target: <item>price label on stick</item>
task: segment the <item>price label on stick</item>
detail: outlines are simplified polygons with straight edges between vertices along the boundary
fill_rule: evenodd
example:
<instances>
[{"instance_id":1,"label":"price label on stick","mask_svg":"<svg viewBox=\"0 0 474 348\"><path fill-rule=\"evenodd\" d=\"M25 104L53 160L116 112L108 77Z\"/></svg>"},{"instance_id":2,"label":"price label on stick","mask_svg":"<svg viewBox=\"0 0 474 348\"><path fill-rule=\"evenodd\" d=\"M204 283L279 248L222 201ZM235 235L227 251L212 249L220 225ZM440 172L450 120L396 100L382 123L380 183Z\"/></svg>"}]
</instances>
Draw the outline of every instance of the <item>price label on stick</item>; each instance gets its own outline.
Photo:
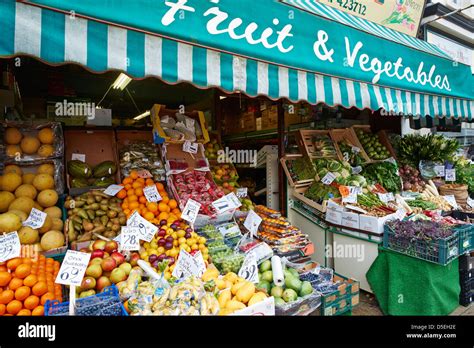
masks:
<instances>
[{"instance_id":1,"label":"price label on stick","mask_svg":"<svg viewBox=\"0 0 474 348\"><path fill-rule=\"evenodd\" d=\"M248 230L249 230L252 236L255 236L262 221L262 218L252 210L250 210L244 222L244 227Z\"/></svg>"},{"instance_id":2,"label":"price label on stick","mask_svg":"<svg viewBox=\"0 0 474 348\"><path fill-rule=\"evenodd\" d=\"M241 203L240 201L236 195L232 192L225 196L230 204L232 209L236 209L243 205Z\"/></svg>"},{"instance_id":3,"label":"price label on stick","mask_svg":"<svg viewBox=\"0 0 474 348\"><path fill-rule=\"evenodd\" d=\"M215 208L218 214L222 214L231 209L231 204L228 200L226 196L223 197L213 202L212 203L213 207Z\"/></svg>"},{"instance_id":4,"label":"price label on stick","mask_svg":"<svg viewBox=\"0 0 474 348\"><path fill-rule=\"evenodd\" d=\"M27 219L23 222L23 226L27 226L32 228L34 229L38 229L42 227L43 226L47 216L47 214L37 209L33 208L32 209Z\"/></svg>"},{"instance_id":5,"label":"price label on stick","mask_svg":"<svg viewBox=\"0 0 474 348\"><path fill-rule=\"evenodd\" d=\"M238 273L238 275L246 280L251 282L254 283L258 283L259 281L258 271L258 267L255 255L254 253L247 253L245 258L243 264Z\"/></svg>"},{"instance_id":6,"label":"price label on stick","mask_svg":"<svg viewBox=\"0 0 474 348\"><path fill-rule=\"evenodd\" d=\"M55 281L58 284L77 286L80 286L89 262L91 254L70 250L68 250L62 263L59 271Z\"/></svg>"},{"instance_id":7,"label":"price label on stick","mask_svg":"<svg viewBox=\"0 0 474 348\"><path fill-rule=\"evenodd\" d=\"M456 181L456 170L454 169L446 169L445 172L445 181L449 181L453 182Z\"/></svg>"},{"instance_id":8,"label":"price label on stick","mask_svg":"<svg viewBox=\"0 0 474 348\"><path fill-rule=\"evenodd\" d=\"M183 151L192 154L197 154L198 148L198 143L191 143L190 141L186 141L183 145Z\"/></svg>"},{"instance_id":9,"label":"price label on stick","mask_svg":"<svg viewBox=\"0 0 474 348\"><path fill-rule=\"evenodd\" d=\"M330 172L323 177L321 181L326 185L330 185L336 178L336 175L334 173Z\"/></svg>"},{"instance_id":10,"label":"price label on stick","mask_svg":"<svg viewBox=\"0 0 474 348\"><path fill-rule=\"evenodd\" d=\"M200 207L201 209L201 204L189 198L184 209L181 215L182 219L187 221L193 225L199 213Z\"/></svg>"},{"instance_id":11,"label":"price label on stick","mask_svg":"<svg viewBox=\"0 0 474 348\"><path fill-rule=\"evenodd\" d=\"M140 216L139 212L134 212L127 221L127 226L132 227L137 227L138 231L139 239L147 242L151 242L151 241L157 232L158 231L158 227L152 224Z\"/></svg>"},{"instance_id":12,"label":"price label on stick","mask_svg":"<svg viewBox=\"0 0 474 348\"><path fill-rule=\"evenodd\" d=\"M241 188L237 188L237 197L240 198L244 198L248 196L248 189L247 187L243 187Z\"/></svg>"},{"instance_id":13,"label":"price label on stick","mask_svg":"<svg viewBox=\"0 0 474 348\"><path fill-rule=\"evenodd\" d=\"M16 231L4 235L0 235L0 262L4 262L9 260L20 256L21 249L21 245L18 234Z\"/></svg>"},{"instance_id":14,"label":"price label on stick","mask_svg":"<svg viewBox=\"0 0 474 348\"><path fill-rule=\"evenodd\" d=\"M162 200L162 198L158 191L156 186L155 185L151 185L146 187L143 189L143 192L148 202L158 202Z\"/></svg>"},{"instance_id":15,"label":"price label on stick","mask_svg":"<svg viewBox=\"0 0 474 348\"><path fill-rule=\"evenodd\" d=\"M139 227L134 227L128 226L126 227L122 227L121 229L120 240L120 249L124 251L137 251L140 249L139 234Z\"/></svg>"},{"instance_id":16,"label":"price label on stick","mask_svg":"<svg viewBox=\"0 0 474 348\"><path fill-rule=\"evenodd\" d=\"M444 177L445 175L445 166L443 165L436 165L434 168L434 170L436 174L437 177Z\"/></svg>"},{"instance_id":17,"label":"price label on stick","mask_svg":"<svg viewBox=\"0 0 474 348\"><path fill-rule=\"evenodd\" d=\"M189 253L185 250L181 248L180 254L179 252L178 260L172 274L173 277L180 278L184 277L185 278L193 276L201 277L205 270L205 264L201 253L198 253L194 256Z\"/></svg>"},{"instance_id":18,"label":"price label on stick","mask_svg":"<svg viewBox=\"0 0 474 348\"><path fill-rule=\"evenodd\" d=\"M115 184L108 186L104 193L110 196L114 196L123 189L124 189L124 187L120 185L116 185Z\"/></svg>"}]
</instances>

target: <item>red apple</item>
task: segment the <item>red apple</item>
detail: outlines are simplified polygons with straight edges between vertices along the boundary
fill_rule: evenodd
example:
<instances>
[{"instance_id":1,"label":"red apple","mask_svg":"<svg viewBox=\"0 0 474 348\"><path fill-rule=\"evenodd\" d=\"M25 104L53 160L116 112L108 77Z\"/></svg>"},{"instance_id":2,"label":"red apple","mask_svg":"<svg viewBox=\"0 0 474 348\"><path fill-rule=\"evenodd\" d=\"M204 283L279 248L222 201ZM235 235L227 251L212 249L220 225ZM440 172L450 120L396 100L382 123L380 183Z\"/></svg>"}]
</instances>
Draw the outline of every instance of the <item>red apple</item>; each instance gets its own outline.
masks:
<instances>
[{"instance_id":1,"label":"red apple","mask_svg":"<svg viewBox=\"0 0 474 348\"><path fill-rule=\"evenodd\" d=\"M130 264L133 266L137 266L138 259L139 261L140 259L140 255L137 253L133 253L132 255L131 253L130 260Z\"/></svg>"},{"instance_id":2,"label":"red apple","mask_svg":"<svg viewBox=\"0 0 474 348\"><path fill-rule=\"evenodd\" d=\"M103 250L105 249L106 241L102 240L96 240L92 245L92 249L95 250Z\"/></svg>"},{"instance_id":3,"label":"red apple","mask_svg":"<svg viewBox=\"0 0 474 348\"><path fill-rule=\"evenodd\" d=\"M110 279L112 283L116 284L127 279L127 276L124 270L119 268L116 268L111 272Z\"/></svg>"},{"instance_id":4,"label":"red apple","mask_svg":"<svg viewBox=\"0 0 474 348\"><path fill-rule=\"evenodd\" d=\"M121 253L117 252L112 252L111 256L116 262L117 266L125 262L125 258Z\"/></svg>"},{"instance_id":5,"label":"red apple","mask_svg":"<svg viewBox=\"0 0 474 348\"><path fill-rule=\"evenodd\" d=\"M112 284L109 278L105 277L106 276L102 276L97 280L96 284L96 288L98 291L102 291L105 288L112 285Z\"/></svg>"},{"instance_id":6,"label":"red apple","mask_svg":"<svg viewBox=\"0 0 474 348\"><path fill-rule=\"evenodd\" d=\"M100 264L92 264L91 266L90 264L86 270L86 276L89 276L94 278L95 279L99 279L97 278L101 277L102 273L103 272Z\"/></svg>"},{"instance_id":7,"label":"red apple","mask_svg":"<svg viewBox=\"0 0 474 348\"><path fill-rule=\"evenodd\" d=\"M101 266L103 270L104 271L106 272L111 271L116 268L117 264L117 263L114 258L110 257L106 257L106 258L102 260Z\"/></svg>"},{"instance_id":8,"label":"red apple","mask_svg":"<svg viewBox=\"0 0 474 348\"><path fill-rule=\"evenodd\" d=\"M112 240L113 241L107 241L105 245L105 251L111 254L118 249L118 244L117 242Z\"/></svg>"},{"instance_id":9,"label":"red apple","mask_svg":"<svg viewBox=\"0 0 474 348\"><path fill-rule=\"evenodd\" d=\"M99 249L97 250L92 251L91 256L91 260L95 258L103 258L104 256L104 251Z\"/></svg>"},{"instance_id":10,"label":"red apple","mask_svg":"<svg viewBox=\"0 0 474 348\"><path fill-rule=\"evenodd\" d=\"M95 288L96 284L96 280L92 277L84 277L81 284L81 289L84 290L90 290Z\"/></svg>"}]
</instances>

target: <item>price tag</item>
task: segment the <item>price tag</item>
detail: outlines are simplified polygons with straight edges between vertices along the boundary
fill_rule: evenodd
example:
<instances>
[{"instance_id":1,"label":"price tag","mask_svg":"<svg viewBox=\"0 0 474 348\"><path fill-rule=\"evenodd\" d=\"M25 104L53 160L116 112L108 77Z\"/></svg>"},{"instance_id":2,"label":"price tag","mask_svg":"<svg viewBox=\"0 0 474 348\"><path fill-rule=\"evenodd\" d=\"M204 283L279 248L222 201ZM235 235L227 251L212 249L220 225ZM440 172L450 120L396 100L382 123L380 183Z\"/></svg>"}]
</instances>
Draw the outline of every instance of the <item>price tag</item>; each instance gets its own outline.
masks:
<instances>
[{"instance_id":1,"label":"price tag","mask_svg":"<svg viewBox=\"0 0 474 348\"><path fill-rule=\"evenodd\" d=\"M434 165L434 170L436 174L437 177L444 177L445 175L445 166L443 165L436 165L435 167Z\"/></svg>"},{"instance_id":2,"label":"price tag","mask_svg":"<svg viewBox=\"0 0 474 348\"><path fill-rule=\"evenodd\" d=\"M360 166L355 166L357 167L352 167L352 174L355 175L356 175L362 172L362 167Z\"/></svg>"},{"instance_id":3,"label":"price tag","mask_svg":"<svg viewBox=\"0 0 474 348\"><path fill-rule=\"evenodd\" d=\"M91 254L70 250L68 250L62 263L59 271L55 281L58 284L77 286L80 286L89 262Z\"/></svg>"},{"instance_id":4,"label":"price tag","mask_svg":"<svg viewBox=\"0 0 474 348\"><path fill-rule=\"evenodd\" d=\"M248 230L249 230L252 236L255 236L262 221L262 218L252 210L250 210L244 222L244 227Z\"/></svg>"},{"instance_id":5,"label":"price tag","mask_svg":"<svg viewBox=\"0 0 474 348\"><path fill-rule=\"evenodd\" d=\"M380 200L384 203L388 203L395 200L393 193L389 192L391 193L377 193L378 196Z\"/></svg>"},{"instance_id":6,"label":"price tag","mask_svg":"<svg viewBox=\"0 0 474 348\"><path fill-rule=\"evenodd\" d=\"M176 265L172 273L172 276L178 278L178 279L183 277L185 278L193 276L201 277L205 270L205 264L201 253L199 252L194 256L187 252L182 248L177 259Z\"/></svg>"},{"instance_id":7,"label":"price tag","mask_svg":"<svg viewBox=\"0 0 474 348\"><path fill-rule=\"evenodd\" d=\"M120 185L116 185L115 184L108 186L104 193L110 196L114 196L124 188L124 187Z\"/></svg>"},{"instance_id":8,"label":"price tag","mask_svg":"<svg viewBox=\"0 0 474 348\"><path fill-rule=\"evenodd\" d=\"M197 154L198 148L198 143L191 143L190 141L186 141L183 145L183 151L186 152L193 154Z\"/></svg>"},{"instance_id":9,"label":"price tag","mask_svg":"<svg viewBox=\"0 0 474 348\"><path fill-rule=\"evenodd\" d=\"M229 224L225 224L217 227L219 232L225 237L226 235L230 234L234 235L235 234L240 234L240 229L237 224L233 223Z\"/></svg>"},{"instance_id":10,"label":"price tag","mask_svg":"<svg viewBox=\"0 0 474 348\"><path fill-rule=\"evenodd\" d=\"M445 172L445 181L449 181L453 182L456 181L456 170L454 169L446 169Z\"/></svg>"},{"instance_id":11,"label":"price tag","mask_svg":"<svg viewBox=\"0 0 474 348\"><path fill-rule=\"evenodd\" d=\"M148 202L157 202L162 200L162 198L158 191L156 186L155 185L151 185L149 186L148 186L143 189L143 192Z\"/></svg>"},{"instance_id":12,"label":"price tag","mask_svg":"<svg viewBox=\"0 0 474 348\"><path fill-rule=\"evenodd\" d=\"M403 220L406 216L406 211L402 209L398 209L395 214L396 214L396 218L400 220Z\"/></svg>"},{"instance_id":13,"label":"price tag","mask_svg":"<svg viewBox=\"0 0 474 348\"><path fill-rule=\"evenodd\" d=\"M254 253L247 253L245 258L243 264L238 273L238 275L246 280L251 282L253 283L257 283L259 282L257 261Z\"/></svg>"},{"instance_id":14,"label":"price tag","mask_svg":"<svg viewBox=\"0 0 474 348\"><path fill-rule=\"evenodd\" d=\"M467 199L467 205L474 209L474 200L469 197Z\"/></svg>"},{"instance_id":15,"label":"price tag","mask_svg":"<svg viewBox=\"0 0 474 348\"><path fill-rule=\"evenodd\" d=\"M446 195L448 196L443 196L443 197L448 204L454 209L458 209L458 206L454 195Z\"/></svg>"},{"instance_id":16,"label":"price tag","mask_svg":"<svg viewBox=\"0 0 474 348\"><path fill-rule=\"evenodd\" d=\"M136 227L126 226L128 227L121 227L120 242L120 249L124 251L137 251L140 249L139 234L139 229L140 228Z\"/></svg>"},{"instance_id":17,"label":"price tag","mask_svg":"<svg viewBox=\"0 0 474 348\"><path fill-rule=\"evenodd\" d=\"M241 188L237 188L237 197L240 198L244 198L248 196L248 189L247 187L243 187Z\"/></svg>"},{"instance_id":18,"label":"price tag","mask_svg":"<svg viewBox=\"0 0 474 348\"><path fill-rule=\"evenodd\" d=\"M358 198L356 193L352 193L347 196L342 198L342 202L345 203L353 203L351 204L357 203L357 198Z\"/></svg>"},{"instance_id":19,"label":"price tag","mask_svg":"<svg viewBox=\"0 0 474 348\"><path fill-rule=\"evenodd\" d=\"M334 173L330 172L323 177L321 181L326 185L330 185L336 178L336 175Z\"/></svg>"},{"instance_id":20,"label":"price tag","mask_svg":"<svg viewBox=\"0 0 474 348\"><path fill-rule=\"evenodd\" d=\"M225 196L230 204L232 209L236 209L242 206L241 202L240 201L236 195L232 192Z\"/></svg>"},{"instance_id":21,"label":"price tag","mask_svg":"<svg viewBox=\"0 0 474 348\"><path fill-rule=\"evenodd\" d=\"M33 207L27 219L23 222L23 226L27 226L33 228L33 229L37 229L41 228L44 224L47 214Z\"/></svg>"},{"instance_id":22,"label":"price tag","mask_svg":"<svg viewBox=\"0 0 474 348\"><path fill-rule=\"evenodd\" d=\"M201 204L189 198L184 209L181 215L182 219L187 221L193 225L198 215L199 211L201 207Z\"/></svg>"},{"instance_id":23,"label":"price tag","mask_svg":"<svg viewBox=\"0 0 474 348\"><path fill-rule=\"evenodd\" d=\"M206 270L206 265L201 252L200 250L196 253L195 253L193 257L195 265L196 265L197 274L196 274L199 278L203 275Z\"/></svg>"},{"instance_id":24,"label":"price tag","mask_svg":"<svg viewBox=\"0 0 474 348\"><path fill-rule=\"evenodd\" d=\"M231 204L228 200L226 196L223 197L213 202L212 203L218 214L222 214L231 209L232 208Z\"/></svg>"},{"instance_id":25,"label":"price tag","mask_svg":"<svg viewBox=\"0 0 474 348\"><path fill-rule=\"evenodd\" d=\"M81 154L73 153L71 157L71 160L76 160L84 162L86 161L86 156L85 154Z\"/></svg>"},{"instance_id":26,"label":"price tag","mask_svg":"<svg viewBox=\"0 0 474 348\"><path fill-rule=\"evenodd\" d=\"M356 146L352 146L352 152L357 154L357 153L361 152L361 149L360 148Z\"/></svg>"},{"instance_id":27,"label":"price tag","mask_svg":"<svg viewBox=\"0 0 474 348\"><path fill-rule=\"evenodd\" d=\"M152 224L146 220L142 217L141 217L139 213L135 211L130 217L127 221L127 226L132 227L136 227L139 229L138 233L139 239L143 240L147 242L151 242L151 241L157 232L158 231L158 227Z\"/></svg>"},{"instance_id":28,"label":"price tag","mask_svg":"<svg viewBox=\"0 0 474 348\"><path fill-rule=\"evenodd\" d=\"M16 231L4 235L0 235L0 262L4 262L9 260L13 258L19 257L21 252L21 245L18 234Z\"/></svg>"},{"instance_id":29,"label":"price tag","mask_svg":"<svg viewBox=\"0 0 474 348\"><path fill-rule=\"evenodd\" d=\"M137 174L139 178L143 178L148 179L146 178L151 178L153 177L151 173L148 170L142 169L138 171ZM142 160L145 161L145 159ZM148 159L147 160L148 162Z\"/></svg>"}]
</instances>

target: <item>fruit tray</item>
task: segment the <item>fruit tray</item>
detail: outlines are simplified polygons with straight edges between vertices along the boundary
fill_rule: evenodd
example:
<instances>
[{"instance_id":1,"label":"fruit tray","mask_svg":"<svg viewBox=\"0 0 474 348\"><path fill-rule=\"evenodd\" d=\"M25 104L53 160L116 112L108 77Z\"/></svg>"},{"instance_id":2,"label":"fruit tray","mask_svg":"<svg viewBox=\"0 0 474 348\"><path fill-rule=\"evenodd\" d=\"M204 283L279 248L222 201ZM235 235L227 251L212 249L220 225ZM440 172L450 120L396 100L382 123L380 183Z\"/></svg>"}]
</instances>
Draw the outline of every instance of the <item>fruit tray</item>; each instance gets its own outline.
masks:
<instances>
[{"instance_id":1,"label":"fruit tray","mask_svg":"<svg viewBox=\"0 0 474 348\"><path fill-rule=\"evenodd\" d=\"M351 145L360 149L360 154L366 163L370 162L370 159L363 147L356 136L354 132L353 132L348 128L344 129L336 129L330 130L330 135L334 142L336 149L338 149L344 159L344 154L341 148L339 143L345 140L347 142Z\"/></svg>"},{"instance_id":2,"label":"fruit tray","mask_svg":"<svg viewBox=\"0 0 474 348\"><path fill-rule=\"evenodd\" d=\"M116 286L112 284L112 286L105 288L104 291L96 295L77 299L76 302L76 316L128 316L128 315L120 299L118 290ZM45 305L45 316L65 316L69 315L69 302L60 303L57 299L52 301L48 300Z\"/></svg>"},{"instance_id":3,"label":"fruit tray","mask_svg":"<svg viewBox=\"0 0 474 348\"><path fill-rule=\"evenodd\" d=\"M342 160L343 158L341 153L334 143L329 130L300 130L298 134L297 141L299 147L302 153L307 156L311 159L325 158ZM315 138L322 145L318 149L315 145ZM328 155L320 155L326 151Z\"/></svg>"},{"instance_id":4,"label":"fruit tray","mask_svg":"<svg viewBox=\"0 0 474 348\"><path fill-rule=\"evenodd\" d=\"M381 130L377 133L379 142L387 149L391 156L395 159L397 159L396 154L393 148L385 131ZM355 138L358 139L358 140L361 145L361 142L357 134L358 131L361 130L365 133L372 133L371 131L371 127L368 125L355 125L350 128L350 130ZM374 160L370 159L371 163L377 160ZM363 150L367 153L366 149Z\"/></svg>"},{"instance_id":5,"label":"fruit tray","mask_svg":"<svg viewBox=\"0 0 474 348\"><path fill-rule=\"evenodd\" d=\"M280 162L285 173L290 187L299 187L306 186L312 183L315 179L307 179L301 180L298 178L298 174L294 172L292 164L293 161L303 158L303 155L298 154L296 155L287 155L280 159ZM311 167L312 171L314 169Z\"/></svg>"}]
</instances>

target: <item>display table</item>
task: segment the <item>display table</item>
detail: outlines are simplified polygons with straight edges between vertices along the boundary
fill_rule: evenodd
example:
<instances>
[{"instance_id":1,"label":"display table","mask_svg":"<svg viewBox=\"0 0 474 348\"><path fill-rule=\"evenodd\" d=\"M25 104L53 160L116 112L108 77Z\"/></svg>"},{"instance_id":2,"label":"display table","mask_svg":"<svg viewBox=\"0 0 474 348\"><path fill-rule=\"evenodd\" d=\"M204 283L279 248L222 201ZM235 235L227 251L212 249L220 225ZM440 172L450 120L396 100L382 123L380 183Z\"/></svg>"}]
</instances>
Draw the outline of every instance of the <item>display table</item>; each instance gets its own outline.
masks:
<instances>
[{"instance_id":1,"label":"display table","mask_svg":"<svg viewBox=\"0 0 474 348\"><path fill-rule=\"evenodd\" d=\"M460 291L458 259L445 266L439 265L380 248L379 255L367 273L367 279L375 295L384 314L389 315L447 315L454 311L459 305L459 297Z\"/></svg>"}]
</instances>

